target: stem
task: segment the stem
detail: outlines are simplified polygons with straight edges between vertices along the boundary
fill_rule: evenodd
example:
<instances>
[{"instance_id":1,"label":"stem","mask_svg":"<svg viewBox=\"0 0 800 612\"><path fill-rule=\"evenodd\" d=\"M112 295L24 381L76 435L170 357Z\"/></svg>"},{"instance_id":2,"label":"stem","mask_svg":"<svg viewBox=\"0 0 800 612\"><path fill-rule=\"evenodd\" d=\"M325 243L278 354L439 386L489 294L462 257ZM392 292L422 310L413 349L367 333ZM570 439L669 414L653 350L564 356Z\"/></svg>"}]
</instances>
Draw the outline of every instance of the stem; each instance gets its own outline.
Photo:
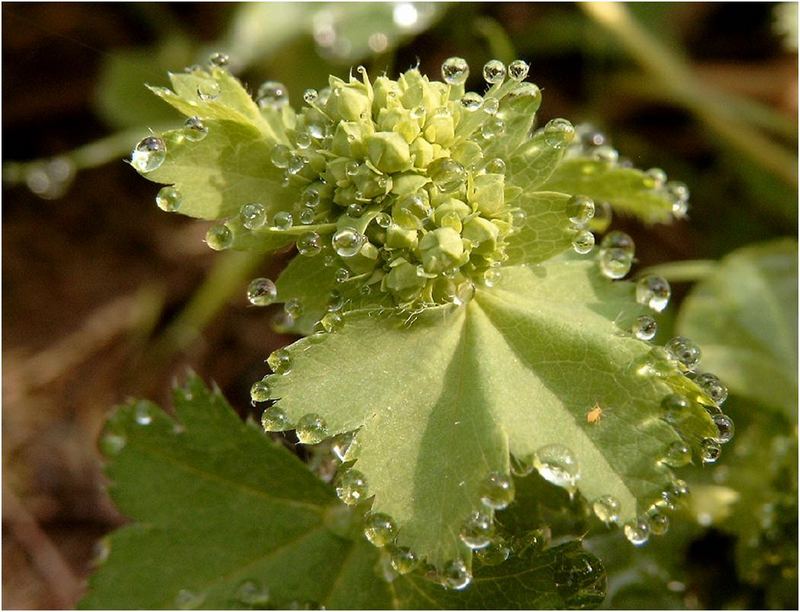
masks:
<instances>
[{"instance_id":1,"label":"stem","mask_svg":"<svg viewBox=\"0 0 800 612\"><path fill-rule=\"evenodd\" d=\"M593 3L581 3L581 7L590 17L610 31L621 43L635 60L661 82L671 93L673 97L694 114L727 143L791 185L797 185L797 158L784 148L774 143L760 132L733 118L721 99L694 77L685 61L657 40L632 18L622 3L597 2Z\"/></svg>"},{"instance_id":2,"label":"stem","mask_svg":"<svg viewBox=\"0 0 800 612\"><path fill-rule=\"evenodd\" d=\"M228 251L215 260L215 264L208 273L204 281L185 307L174 319L160 337L154 341L153 352L157 360L167 360L174 352L184 349L195 340L224 305L233 295L242 290L247 281L267 255L250 252Z\"/></svg>"},{"instance_id":3,"label":"stem","mask_svg":"<svg viewBox=\"0 0 800 612\"><path fill-rule=\"evenodd\" d=\"M718 263L714 260L686 260L682 261L659 264L642 270L637 276L640 277L650 274L655 274L663 277L668 281L677 283L686 282L695 282L703 279L710 275L717 267Z\"/></svg>"}]
</instances>

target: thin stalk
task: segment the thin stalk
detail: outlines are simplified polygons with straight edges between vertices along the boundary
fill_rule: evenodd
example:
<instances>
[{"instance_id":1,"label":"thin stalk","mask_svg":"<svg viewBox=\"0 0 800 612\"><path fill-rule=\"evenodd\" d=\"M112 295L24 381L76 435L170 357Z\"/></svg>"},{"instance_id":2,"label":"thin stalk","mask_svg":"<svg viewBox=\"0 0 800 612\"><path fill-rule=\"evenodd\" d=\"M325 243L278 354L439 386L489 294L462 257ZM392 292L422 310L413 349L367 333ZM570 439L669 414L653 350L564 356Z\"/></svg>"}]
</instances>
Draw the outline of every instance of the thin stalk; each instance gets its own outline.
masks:
<instances>
[{"instance_id":1,"label":"thin stalk","mask_svg":"<svg viewBox=\"0 0 800 612\"><path fill-rule=\"evenodd\" d=\"M686 261L671 262L652 266L643 270L636 277L640 277L651 274L660 275L670 282L681 283L688 283L700 281L710 275L717 268L718 262L711 260L684 260Z\"/></svg>"}]
</instances>

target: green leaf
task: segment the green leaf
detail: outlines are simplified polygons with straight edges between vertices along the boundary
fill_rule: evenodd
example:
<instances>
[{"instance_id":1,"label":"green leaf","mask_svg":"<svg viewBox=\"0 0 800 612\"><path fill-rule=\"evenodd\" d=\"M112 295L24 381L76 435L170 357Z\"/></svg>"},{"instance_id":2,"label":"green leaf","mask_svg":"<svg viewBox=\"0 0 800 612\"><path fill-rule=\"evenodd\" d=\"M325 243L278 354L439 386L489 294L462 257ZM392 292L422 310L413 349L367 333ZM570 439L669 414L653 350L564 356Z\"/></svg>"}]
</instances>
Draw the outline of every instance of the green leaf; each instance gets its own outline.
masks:
<instances>
[{"instance_id":1,"label":"green leaf","mask_svg":"<svg viewBox=\"0 0 800 612\"><path fill-rule=\"evenodd\" d=\"M298 299L302 305L303 312L300 318L295 321L292 329L298 333L307 335L312 332L315 324L320 320L327 310L331 298L330 294L335 288L339 289L335 279L335 275L338 268L336 265L329 266L321 265L319 259L324 256L319 255L315 257L296 256L292 259L277 280L278 299L284 303L292 299Z\"/></svg>"},{"instance_id":2,"label":"green leaf","mask_svg":"<svg viewBox=\"0 0 800 612\"><path fill-rule=\"evenodd\" d=\"M673 217L673 200L666 189L657 186L656 182L642 171L634 168L626 168L591 159L578 157L563 160L541 188L550 190L589 196L596 201L608 201L616 212L633 215L648 223L670 223Z\"/></svg>"},{"instance_id":3,"label":"green leaf","mask_svg":"<svg viewBox=\"0 0 800 612\"><path fill-rule=\"evenodd\" d=\"M466 307L446 306L428 309L404 323L396 317L375 318L375 313L349 312L343 329L332 335L302 339L289 348L295 362L290 373L271 378L272 396L280 399L276 405L295 424L308 413L320 414L332 434L358 430L355 447L347 456L366 477L374 511L388 514L398 524L400 545L408 546L437 565L468 552L458 538L461 526L470 513L481 508L482 486L491 472L509 473L509 453L525 459L546 445L557 444L570 449L581 468L577 488L589 501L610 494L620 502L622 522L647 510L671 481L671 471L660 462L668 445L681 438L661 417L660 400L675 389L701 397L694 383L674 372L665 378L652 377L643 366L651 347L627 333L633 318L642 312L633 299L633 284L607 282L590 262L569 257L537 266L503 268L501 281L491 290L480 289ZM701 439L717 432L705 411L694 403L680 433L697 449ZM604 419L590 424L586 414L597 404L603 408Z\"/></svg>"},{"instance_id":4,"label":"green leaf","mask_svg":"<svg viewBox=\"0 0 800 612\"><path fill-rule=\"evenodd\" d=\"M525 191L540 190L559 166L567 149L566 143L562 146L557 147L548 145L544 131L540 130L536 133L526 142L516 149L507 161L509 169L507 175L509 184L519 187ZM556 187L548 185L546 191L557 191L574 195L575 191L571 185Z\"/></svg>"},{"instance_id":5,"label":"green leaf","mask_svg":"<svg viewBox=\"0 0 800 612\"><path fill-rule=\"evenodd\" d=\"M599 562L573 542L541 552L528 551L499 566L483 568L470 588L461 593L449 592L419 575L382 577L386 559L360 535L358 514L339 504L328 487L316 479L296 457L248 423L242 423L217 391L210 392L197 377L191 377L185 387L175 392L175 420L145 400L118 409L109 420L100 443L110 462L106 469L115 503L135 522L116 531L106 543L108 556L90 580L89 592L79 605L85 609L235 608L272 607L282 609L313 602L328 608L380 609L496 607L513 608L586 606L598 603L603 598L605 575Z\"/></svg>"},{"instance_id":6,"label":"green leaf","mask_svg":"<svg viewBox=\"0 0 800 612\"><path fill-rule=\"evenodd\" d=\"M167 157L160 167L142 176L157 183L174 184L182 196L179 212L189 216L207 219L218 219L236 215L243 203L262 202L270 215L280 209L290 208L298 196L296 187L282 187L283 172L270 163L272 145L253 125L231 121L208 120L204 123L208 129L207 135L197 143L187 139L183 130L173 130L162 135L167 147Z\"/></svg>"},{"instance_id":7,"label":"green leaf","mask_svg":"<svg viewBox=\"0 0 800 612\"><path fill-rule=\"evenodd\" d=\"M570 196L561 193L545 192L536 192L531 194L522 194L512 202L526 213L525 220L519 231L511 237L507 251L509 257L507 264L511 265L519 263L538 263L570 249L576 229L568 224L566 208Z\"/></svg>"},{"instance_id":8,"label":"green leaf","mask_svg":"<svg viewBox=\"0 0 800 612\"><path fill-rule=\"evenodd\" d=\"M677 329L700 344L703 351L703 367L717 374L732 392L783 412L786 416L796 420L798 383L797 376L797 244L795 240L785 239L739 249L722 260L714 273L695 286L683 304L677 322Z\"/></svg>"}]
</instances>

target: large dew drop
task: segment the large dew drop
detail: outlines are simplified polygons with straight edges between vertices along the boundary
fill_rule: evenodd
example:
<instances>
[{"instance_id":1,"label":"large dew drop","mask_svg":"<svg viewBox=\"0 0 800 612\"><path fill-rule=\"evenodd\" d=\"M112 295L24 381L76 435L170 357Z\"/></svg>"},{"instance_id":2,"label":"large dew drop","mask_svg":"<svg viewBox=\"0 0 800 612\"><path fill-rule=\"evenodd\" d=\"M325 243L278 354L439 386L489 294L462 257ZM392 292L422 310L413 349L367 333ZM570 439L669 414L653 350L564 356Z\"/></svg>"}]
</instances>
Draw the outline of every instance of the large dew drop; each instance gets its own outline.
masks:
<instances>
[{"instance_id":1,"label":"large dew drop","mask_svg":"<svg viewBox=\"0 0 800 612\"><path fill-rule=\"evenodd\" d=\"M341 501L350 506L354 506L365 499L367 494L368 488L365 476L360 471L353 469L348 469L339 475L335 486L335 490L337 495Z\"/></svg>"},{"instance_id":2,"label":"large dew drop","mask_svg":"<svg viewBox=\"0 0 800 612\"><path fill-rule=\"evenodd\" d=\"M508 73L511 78L516 81L523 81L527 77L530 67L528 63L520 59L518 59L511 62L508 66Z\"/></svg>"},{"instance_id":3,"label":"large dew drop","mask_svg":"<svg viewBox=\"0 0 800 612\"><path fill-rule=\"evenodd\" d=\"M163 163L166 158L166 146L162 138L150 136L141 140L134 148L131 155L131 164L135 169L141 173L147 173L158 169Z\"/></svg>"},{"instance_id":4,"label":"large dew drop","mask_svg":"<svg viewBox=\"0 0 800 612\"><path fill-rule=\"evenodd\" d=\"M466 545L473 549L479 549L488 546L494 533L494 524L492 514L485 512L474 512L464 524L460 532L460 538Z\"/></svg>"},{"instance_id":5,"label":"large dew drop","mask_svg":"<svg viewBox=\"0 0 800 612\"><path fill-rule=\"evenodd\" d=\"M450 85L460 85L464 83L468 77L469 73L469 67L467 62L463 58L457 57L451 57L443 62L441 69L443 80Z\"/></svg>"},{"instance_id":6,"label":"large dew drop","mask_svg":"<svg viewBox=\"0 0 800 612\"><path fill-rule=\"evenodd\" d=\"M249 284L247 290L247 298L250 303L255 306L267 306L275 302L277 298L277 289L273 281L267 278L261 278L253 279Z\"/></svg>"},{"instance_id":7,"label":"large dew drop","mask_svg":"<svg viewBox=\"0 0 800 612\"><path fill-rule=\"evenodd\" d=\"M344 228L337 231L332 238L332 245L335 251L340 257L349 258L357 255L366 242L366 237L354 229L350 228Z\"/></svg>"},{"instance_id":8,"label":"large dew drop","mask_svg":"<svg viewBox=\"0 0 800 612\"><path fill-rule=\"evenodd\" d=\"M238 587L235 594L236 600L249 608L256 609L264 609L270 601L269 589L265 586L260 585L256 580L248 579L242 582Z\"/></svg>"},{"instance_id":9,"label":"large dew drop","mask_svg":"<svg viewBox=\"0 0 800 612\"><path fill-rule=\"evenodd\" d=\"M402 575L407 574L414 570L419 564L419 560L416 554L410 549L406 547L394 546L388 546L390 557L390 562L392 567L397 573Z\"/></svg>"},{"instance_id":10,"label":"large dew drop","mask_svg":"<svg viewBox=\"0 0 800 612\"><path fill-rule=\"evenodd\" d=\"M595 211L594 201L589 197L580 195L576 195L571 197L567 204L566 208L570 223L579 228L583 228L593 218Z\"/></svg>"},{"instance_id":11,"label":"large dew drop","mask_svg":"<svg viewBox=\"0 0 800 612\"><path fill-rule=\"evenodd\" d=\"M728 391L727 387L722 383L718 377L710 373L702 373L695 380L696 384L713 400L715 404L720 405L727 399Z\"/></svg>"},{"instance_id":12,"label":"large dew drop","mask_svg":"<svg viewBox=\"0 0 800 612\"><path fill-rule=\"evenodd\" d=\"M592 232L584 229L577 231L572 240L572 246L574 251L579 254L584 255L590 253L594 247L595 243L595 238Z\"/></svg>"},{"instance_id":13,"label":"large dew drop","mask_svg":"<svg viewBox=\"0 0 800 612\"><path fill-rule=\"evenodd\" d=\"M718 433L716 437L716 441L723 444L728 442L733 438L735 430L733 420L728 416L724 414L715 414L712 418L718 430Z\"/></svg>"},{"instance_id":14,"label":"large dew drop","mask_svg":"<svg viewBox=\"0 0 800 612\"><path fill-rule=\"evenodd\" d=\"M289 104L289 98L286 86L279 82L275 81L266 81L259 87L257 95L257 103L262 108L266 108L279 109Z\"/></svg>"},{"instance_id":15,"label":"large dew drop","mask_svg":"<svg viewBox=\"0 0 800 612\"><path fill-rule=\"evenodd\" d=\"M445 566L441 574L441 578L442 584L445 588L455 590L463 590L472 582L472 576L464 561L459 559L450 562Z\"/></svg>"},{"instance_id":16,"label":"large dew drop","mask_svg":"<svg viewBox=\"0 0 800 612\"><path fill-rule=\"evenodd\" d=\"M627 539L636 546L640 546L645 544L648 541L650 533L650 525L645 517L640 517L625 524L623 531Z\"/></svg>"},{"instance_id":17,"label":"large dew drop","mask_svg":"<svg viewBox=\"0 0 800 612\"><path fill-rule=\"evenodd\" d=\"M551 147L556 149L560 149L568 145L574 137L575 132L575 128L568 120L561 118L557 118L549 121L544 128L544 139L546 144Z\"/></svg>"},{"instance_id":18,"label":"large dew drop","mask_svg":"<svg viewBox=\"0 0 800 612\"><path fill-rule=\"evenodd\" d=\"M615 523L619 520L619 516L621 505L619 501L614 497L610 495L605 495L596 499L592 504L592 509L598 519L607 524Z\"/></svg>"},{"instance_id":19,"label":"large dew drop","mask_svg":"<svg viewBox=\"0 0 800 612\"><path fill-rule=\"evenodd\" d=\"M636 288L636 298L637 302L659 312L663 311L668 305L671 293L671 289L667 280L660 276L654 275L648 275L638 280Z\"/></svg>"},{"instance_id":20,"label":"large dew drop","mask_svg":"<svg viewBox=\"0 0 800 612\"><path fill-rule=\"evenodd\" d=\"M329 436L327 425L324 419L319 415L312 413L305 415L299 419L296 427L296 431L298 439L302 444L312 445L320 443Z\"/></svg>"},{"instance_id":21,"label":"large dew drop","mask_svg":"<svg viewBox=\"0 0 800 612\"><path fill-rule=\"evenodd\" d=\"M456 161L448 157L442 157L432 162L428 167L428 173L433 183L440 192L450 192L458 189L465 183L467 176L467 172L463 165Z\"/></svg>"},{"instance_id":22,"label":"large dew drop","mask_svg":"<svg viewBox=\"0 0 800 612\"><path fill-rule=\"evenodd\" d=\"M579 475L579 468L577 460L571 450L560 444L551 444L538 449L534 456L534 465L543 478L556 485L574 491Z\"/></svg>"},{"instance_id":23,"label":"large dew drop","mask_svg":"<svg viewBox=\"0 0 800 612\"><path fill-rule=\"evenodd\" d=\"M299 237L296 243L297 249L300 255L310 257L318 255L322 249L322 240L320 236L317 232L307 232Z\"/></svg>"},{"instance_id":24,"label":"large dew drop","mask_svg":"<svg viewBox=\"0 0 800 612\"><path fill-rule=\"evenodd\" d=\"M713 463L717 461L721 454L721 448L718 442L710 438L705 438L701 444L701 456L703 463Z\"/></svg>"},{"instance_id":25,"label":"large dew drop","mask_svg":"<svg viewBox=\"0 0 800 612\"><path fill-rule=\"evenodd\" d=\"M230 248L233 243L233 234L229 228L223 224L212 226L206 233L206 242L211 249L219 251Z\"/></svg>"},{"instance_id":26,"label":"large dew drop","mask_svg":"<svg viewBox=\"0 0 800 612\"><path fill-rule=\"evenodd\" d=\"M242 224L246 229L255 230L265 225L267 220L267 214L264 206L261 203L253 202L242 205L239 212L239 216Z\"/></svg>"},{"instance_id":27,"label":"large dew drop","mask_svg":"<svg viewBox=\"0 0 800 612\"><path fill-rule=\"evenodd\" d=\"M184 124L183 134L186 139L191 142L198 142L203 140L208 134L208 128L200 118L196 116L187 119Z\"/></svg>"},{"instance_id":28,"label":"large dew drop","mask_svg":"<svg viewBox=\"0 0 800 612\"><path fill-rule=\"evenodd\" d=\"M254 404L268 401L270 398L270 387L268 382L265 378L256 382L251 386L250 393L251 400Z\"/></svg>"},{"instance_id":29,"label":"large dew drop","mask_svg":"<svg viewBox=\"0 0 800 612\"><path fill-rule=\"evenodd\" d=\"M648 513L648 521L650 528L650 532L655 535L663 535L668 532L669 524L669 520L668 516L656 510L653 510Z\"/></svg>"},{"instance_id":30,"label":"large dew drop","mask_svg":"<svg viewBox=\"0 0 800 612\"><path fill-rule=\"evenodd\" d=\"M668 466L677 468L682 467L690 463L692 458L691 451L688 445L681 441L678 441L671 443L667 450L663 460Z\"/></svg>"},{"instance_id":31,"label":"large dew drop","mask_svg":"<svg viewBox=\"0 0 800 612\"><path fill-rule=\"evenodd\" d=\"M166 212L174 212L179 209L182 199L182 195L179 190L172 186L166 186L159 191L156 197L156 203L160 209Z\"/></svg>"},{"instance_id":32,"label":"large dew drop","mask_svg":"<svg viewBox=\"0 0 800 612\"><path fill-rule=\"evenodd\" d=\"M668 341L665 347L670 356L684 366L687 370L692 370L699 364L701 356L700 348L694 342L687 338L682 336L677 336Z\"/></svg>"},{"instance_id":33,"label":"large dew drop","mask_svg":"<svg viewBox=\"0 0 800 612\"><path fill-rule=\"evenodd\" d=\"M625 250L618 248L601 248L598 255L598 265L601 272L605 277L614 280L620 279L626 276L630 270L633 262L633 254Z\"/></svg>"},{"instance_id":34,"label":"large dew drop","mask_svg":"<svg viewBox=\"0 0 800 612\"><path fill-rule=\"evenodd\" d=\"M264 430L268 432L284 431L292 428L292 425L286 413L280 408L276 406L273 406L265 410L262 416L261 423Z\"/></svg>"},{"instance_id":35,"label":"large dew drop","mask_svg":"<svg viewBox=\"0 0 800 612\"><path fill-rule=\"evenodd\" d=\"M492 509L501 510L507 507L514 500L515 490L513 480L508 476L499 472L492 472L484 482L481 491L481 500L483 504Z\"/></svg>"},{"instance_id":36,"label":"large dew drop","mask_svg":"<svg viewBox=\"0 0 800 612\"><path fill-rule=\"evenodd\" d=\"M498 536L492 539L488 545L475 551L474 556L483 564L489 566L495 566L507 561L511 554L511 548L504 538Z\"/></svg>"},{"instance_id":37,"label":"large dew drop","mask_svg":"<svg viewBox=\"0 0 800 612\"><path fill-rule=\"evenodd\" d=\"M292 364L291 354L285 349L278 349L271 353L267 360L267 363L274 373L282 375L288 374L291 370Z\"/></svg>"},{"instance_id":38,"label":"large dew drop","mask_svg":"<svg viewBox=\"0 0 800 612\"><path fill-rule=\"evenodd\" d=\"M392 519L388 515L381 513L369 513L365 518L364 534L370 543L377 547L382 547L392 542L397 532L396 526Z\"/></svg>"},{"instance_id":39,"label":"large dew drop","mask_svg":"<svg viewBox=\"0 0 800 612\"><path fill-rule=\"evenodd\" d=\"M632 330L636 338L646 341L652 340L655 336L657 332L657 323L653 318L647 315L638 316L632 327Z\"/></svg>"},{"instance_id":40,"label":"large dew drop","mask_svg":"<svg viewBox=\"0 0 800 612\"><path fill-rule=\"evenodd\" d=\"M486 63L483 68L483 76L486 81L491 84L495 84L502 83L506 75L506 68L502 61L494 59Z\"/></svg>"}]
</instances>

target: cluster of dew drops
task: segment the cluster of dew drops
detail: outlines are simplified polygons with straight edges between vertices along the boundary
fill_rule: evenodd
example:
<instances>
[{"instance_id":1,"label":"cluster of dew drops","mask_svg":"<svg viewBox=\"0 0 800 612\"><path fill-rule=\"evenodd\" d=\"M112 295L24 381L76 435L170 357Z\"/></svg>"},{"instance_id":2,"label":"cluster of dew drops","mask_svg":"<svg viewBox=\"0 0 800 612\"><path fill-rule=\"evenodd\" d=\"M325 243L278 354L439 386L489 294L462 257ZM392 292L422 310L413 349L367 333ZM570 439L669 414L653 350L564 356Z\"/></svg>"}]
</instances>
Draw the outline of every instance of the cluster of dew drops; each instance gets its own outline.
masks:
<instances>
[{"instance_id":1,"label":"cluster of dew drops","mask_svg":"<svg viewBox=\"0 0 800 612\"><path fill-rule=\"evenodd\" d=\"M685 337L674 337L663 347L654 347L638 370L642 375L670 376L677 368L696 383L713 405L706 407L718 430L717 436L702 441L702 462L713 463L720 457L721 445L733 439L734 423L720 408L729 391L714 374L698 371L701 353L697 345ZM583 256L595 251L598 270L609 280L623 279L630 271L635 257L635 244L628 234L616 230L606 233L598 247L588 225L597 217L611 218L610 204L576 194L567 203L567 216L573 232L572 248ZM505 508L514 498L513 480L504 474L492 473L484 484L483 510L473 512L463 525L459 538L487 564L507 560L512 549L499 537L495 537L494 511ZM566 151L565 157L588 157L609 165L629 166L607 142L605 136L590 126L579 126L576 131L568 121L556 118L545 126L545 140L557 149L566 146L574 131L579 138ZM512 460L512 472L520 477L536 469L545 479L574 493L580 474L574 453L562 445L553 444L540 448L531 458ZM364 534L371 543L388 551L392 569L402 575L422 565L413 550L393 544L398 530L392 518L382 513L367 513ZM624 525L625 536L635 545L645 544L651 534L665 534L670 523L663 510L673 508L677 500L689 492L685 482L676 479L647 513ZM266 431L279 431L294 428L301 443L316 445L330 436L324 419L316 414L306 414L295 424L275 405L265 411L261 421ZM645 173L645 187L664 192L671 199L673 216L680 218L687 213L689 194L685 184L668 180L662 169L654 168ZM659 313L666 309L672 291L665 278L650 274L638 279L635 290L637 302ZM166 146L159 136L150 136L142 140L132 151L131 164L143 174L159 168L166 158ZM364 474L350 468L337 476L336 493L345 504L355 505L367 499L368 487ZM528 65L520 59L506 66L495 59L484 65L483 76L490 85L502 81L507 74L520 82L527 75ZM465 563L457 558L435 574L438 580L448 588L463 589L471 582L471 575ZM274 281L257 277L248 286L247 297L252 305L269 306L280 299ZM328 310L319 323L319 333L341 329L344 300L338 290L331 293ZM284 85L270 80L259 87L258 104L278 106L288 104L288 94ZM670 394L662 400L663 418L674 423L691 408L692 401L681 394ZM608 524L619 522L620 502L607 494L590 503L597 517ZM470 69L462 58L449 58L442 66L443 79L450 84L463 84ZM684 442L675 442L668 448L662 461L673 468L691 463L691 450ZM239 215L248 230L267 223L265 208L256 202L243 205ZM641 315L636 319L630 332L641 341L653 341L658 327L652 315ZM155 201L164 211L178 211L182 195L170 185L160 190ZM267 362L275 376L291 372L291 354L283 348L271 354ZM209 131L198 117L190 117L184 125L184 139L199 143ZM353 237L337 232L332 238L334 250L344 257L363 245ZM251 387L252 402L267 402L270 398L269 374ZM300 236L297 247L301 254L320 252L319 235ZM483 99L478 93L467 92L460 103L473 111L497 99ZM291 322L303 315L303 305L295 298L284 302L284 316ZM300 217L301 223L313 222L313 213L318 201L306 197ZM483 137L491 138L504 130L501 118L483 124ZM278 229L289 229L294 221L290 212L277 212L272 224ZM281 148L273 162L293 174L292 159ZM228 63L226 55L214 54L210 64L221 67ZM320 95L309 89L303 97L309 105ZM343 268L337 271L338 282L346 281L350 271ZM226 240L226 236L213 236L214 227L208 236L209 243ZM200 99L212 99L219 92L198 92ZM490 287L497 271L489 270L493 275L485 279ZM343 462L347 448L336 453ZM518 210L518 223L525 220Z\"/></svg>"}]
</instances>

